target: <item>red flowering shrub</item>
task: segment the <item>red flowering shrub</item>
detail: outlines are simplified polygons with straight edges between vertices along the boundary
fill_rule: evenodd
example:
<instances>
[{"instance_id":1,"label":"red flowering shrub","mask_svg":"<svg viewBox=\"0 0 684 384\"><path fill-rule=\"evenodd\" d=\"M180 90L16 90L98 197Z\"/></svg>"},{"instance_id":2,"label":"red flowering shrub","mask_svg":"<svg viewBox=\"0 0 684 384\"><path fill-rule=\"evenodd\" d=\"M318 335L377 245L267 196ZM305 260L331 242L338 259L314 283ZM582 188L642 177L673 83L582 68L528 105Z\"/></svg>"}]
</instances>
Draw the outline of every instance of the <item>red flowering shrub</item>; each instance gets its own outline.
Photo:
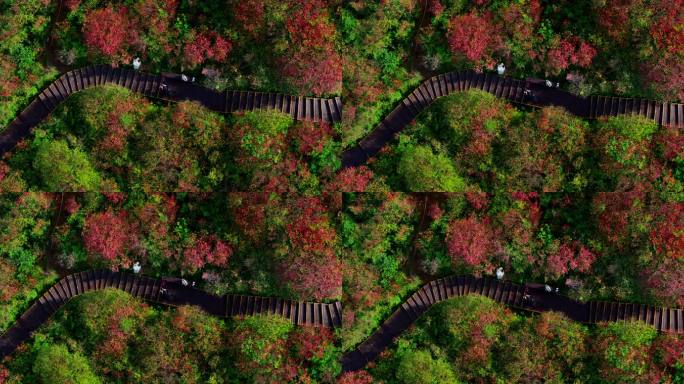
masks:
<instances>
[{"instance_id":1,"label":"red flowering shrub","mask_svg":"<svg viewBox=\"0 0 684 384\"><path fill-rule=\"evenodd\" d=\"M472 13L465 15L459 15L452 18L449 24L448 41L449 47L453 53L465 56L469 60L478 63L487 62L491 60L489 56L493 50L497 48L500 43L498 34L491 22L491 18L487 16L479 16Z\"/></svg>"},{"instance_id":2,"label":"red flowering shrub","mask_svg":"<svg viewBox=\"0 0 684 384\"><path fill-rule=\"evenodd\" d=\"M569 271L587 272L596 259L596 255L582 245L577 251L571 246L567 244L563 244L559 246L558 250L547 257L547 262L546 269L557 278L565 274Z\"/></svg>"},{"instance_id":3,"label":"red flowering shrub","mask_svg":"<svg viewBox=\"0 0 684 384\"><path fill-rule=\"evenodd\" d=\"M290 284L291 288L300 295L320 299L339 296L341 292L342 280L341 264L336 256L333 248L336 234L329 221L326 210L319 198L312 198L303 197L296 201L293 208L294 212L286 227L286 231L290 246L290 250L288 256L281 264L280 272L283 279Z\"/></svg>"},{"instance_id":4,"label":"red flowering shrub","mask_svg":"<svg viewBox=\"0 0 684 384\"><path fill-rule=\"evenodd\" d=\"M333 254L331 246L335 239L335 231L330 225L326 214L326 210L319 198L308 198L304 197L297 200L295 204L296 214L287 226L287 234L291 245L296 249L306 253Z\"/></svg>"},{"instance_id":5,"label":"red flowering shrub","mask_svg":"<svg viewBox=\"0 0 684 384\"><path fill-rule=\"evenodd\" d=\"M314 327L299 327L292 332L289 337L290 349L297 360L310 360L314 358L318 359L322 359L326 350L332 346L334 338L330 328Z\"/></svg>"},{"instance_id":6,"label":"red flowering shrub","mask_svg":"<svg viewBox=\"0 0 684 384\"><path fill-rule=\"evenodd\" d=\"M596 54L596 48L578 38L560 40L558 45L547 51L547 60L546 64L550 71L556 74L566 69L571 65L576 65L580 67L588 67Z\"/></svg>"},{"instance_id":7,"label":"red flowering shrub","mask_svg":"<svg viewBox=\"0 0 684 384\"><path fill-rule=\"evenodd\" d=\"M337 380L336 384L372 384L375 382L372 376L368 372L364 370L356 371L347 372L341 375Z\"/></svg>"},{"instance_id":8,"label":"red flowering shrub","mask_svg":"<svg viewBox=\"0 0 684 384\"><path fill-rule=\"evenodd\" d=\"M325 3L321 0L307 0L303 1L291 1L292 8L285 22L286 29L290 39L290 44L285 56L281 58L281 72L291 83L304 92L309 92L317 95L340 92L342 83L342 58L335 50L334 42L335 38L335 28L329 16Z\"/></svg>"},{"instance_id":9,"label":"red flowering shrub","mask_svg":"<svg viewBox=\"0 0 684 384\"><path fill-rule=\"evenodd\" d=\"M185 61L191 68L201 64L207 59L209 59L221 62L225 61L232 48L232 42L213 32L205 33L196 33L194 40L184 46L184 57Z\"/></svg>"},{"instance_id":10,"label":"red flowering shrub","mask_svg":"<svg viewBox=\"0 0 684 384\"><path fill-rule=\"evenodd\" d=\"M475 211L481 211L486 210L490 203L489 195L485 192L466 192L465 195L466 199L471 206Z\"/></svg>"},{"instance_id":11,"label":"red flowering shrub","mask_svg":"<svg viewBox=\"0 0 684 384\"><path fill-rule=\"evenodd\" d=\"M443 11L445 7L441 4L439 0L429 0L426 5L426 9L432 16L436 17L440 15Z\"/></svg>"},{"instance_id":12,"label":"red flowering shrub","mask_svg":"<svg viewBox=\"0 0 684 384\"><path fill-rule=\"evenodd\" d=\"M219 267L223 267L227 265L229 259L233 253L232 247L228 244L220 240L214 235L203 236L191 242L191 245L184 250L182 263L183 267L193 272L204 267L207 264Z\"/></svg>"},{"instance_id":13,"label":"red flowering shrub","mask_svg":"<svg viewBox=\"0 0 684 384\"><path fill-rule=\"evenodd\" d=\"M646 282L647 286L651 288L651 292L656 296L679 307L684 306L684 266L681 261L675 260L665 260L648 273Z\"/></svg>"},{"instance_id":14,"label":"red flowering shrub","mask_svg":"<svg viewBox=\"0 0 684 384\"><path fill-rule=\"evenodd\" d=\"M333 132L331 126L327 123L322 122L316 123L307 121L298 122L289 129L289 134L297 147L300 154L308 155L314 152L321 152L325 144L331 137Z\"/></svg>"},{"instance_id":15,"label":"red flowering shrub","mask_svg":"<svg viewBox=\"0 0 684 384\"><path fill-rule=\"evenodd\" d=\"M464 263L469 266L487 267L490 256L499 249L488 219L479 219L471 215L470 217L453 221L448 225L446 242L448 253L451 257L454 263Z\"/></svg>"},{"instance_id":16,"label":"red flowering shrub","mask_svg":"<svg viewBox=\"0 0 684 384\"><path fill-rule=\"evenodd\" d=\"M656 18L652 23L650 29L650 33L656 44L659 50L663 50L669 53L676 54L684 53L684 11L684 0L660 0L658 4L654 7L656 11Z\"/></svg>"},{"instance_id":17,"label":"red flowering shrub","mask_svg":"<svg viewBox=\"0 0 684 384\"><path fill-rule=\"evenodd\" d=\"M260 29L264 21L264 0L244 0L235 2L233 8L233 16L238 25L246 31L251 34Z\"/></svg>"},{"instance_id":18,"label":"red flowering shrub","mask_svg":"<svg viewBox=\"0 0 684 384\"><path fill-rule=\"evenodd\" d=\"M606 32L610 37L621 43L626 42L628 34L630 31L630 24L629 20L630 16L630 12L641 4L643 0L607 0L604 6L599 9L597 13L597 19L598 23Z\"/></svg>"},{"instance_id":19,"label":"red flowering shrub","mask_svg":"<svg viewBox=\"0 0 684 384\"><path fill-rule=\"evenodd\" d=\"M129 58L126 49L130 42L138 38L132 33L132 29L129 23L129 15L126 7L122 7L116 10L110 6L104 8L92 10L86 15L86 19L84 25L84 31L85 43L90 49L114 60L120 59L127 62Z\"/></svg>"},{"instance_id":20,"label":"red flowering shrub","mask_svg":"<svg viewBox=\"0 0 684 384\"><path fill-rule=\"evenodd\" d=\"M366 166L362 165L363 166L345 168L339 172L331 183L328 189L329 193L344 192L364 192L375 174Z\"/></svg>"},{"instance_id":21,"label":"red flowering shrub","mask_svg":"<svg viewBox=\"0 0 684 384\"><path fill-rule=\"evenodd\" d=\"M281 70L283 75L289 79L297 87L305 92L309 92L318 96L331 93L336 93L340 91L342 84L342 63L341 56L333 50L332 46L328 46L318 53L310 49L301 49L293 53L283 64Z\"/></svg>"},{"instance_id":22,"label":"red flowering shrub","mask_svg":"<svg viewBox=\"0 0 684 384\"><path fill-rule=\"evenodd\" d=\"M63 207L66 212L71 215L72 214L76 213L80 208L80 204L76 201L76 196L74 195L69 195L64 202L64 206Z\"/></svg>"},{"instance_id":23,"label":"red flowering shrub","mask_svg":"<svg viewBox=\"0 0 684 384\"><path fill-rule=\"evenodd\" d=\"M684 204L678 203L669 203L662 206L659 213L659 218L650 234L650 240L658 253L674 259L684 259Z\"/></svg>"},{"instance_id":24,"label":"red flowering shrub","mask_svg":"<svg viewBox=\"0 0 684 384\"><path fill-rule=\"evenodd\" d=\"M5 163L0 161L0 181L2 181L6 175L10 172L10 166Z\"/></svg>"},{"instance_id":25,"label":"red flowering shrub","mask_svg":"<svg viewBox=\"0 0 684 384\"><path fill-rule=\"evenodd\" d=\"M106 211L92 214L86 218L83 231L83 240L85 249L92 255L98 255L113 268L124 267L129 267L131 263L126 256L127 251L133 246L136 241L135 236L131 227L127 220L127 213L123 209L115 213L111 208Z\"/></svg>"},{"instance_id":26,"label":"red flowering shrub","mask_svg":"<svg viewBox=\"0 0 684 384\"><path fill-rule=\"evenodd\" d=\"M325 42L330 40L334 36L335 32L334 25L330 21L326 5L323 0L305 0L303 1L291 1L291 5L294 7L285 23L286 28L294 45L300 45L306 48L319 48L324 47Z\"/></svg>"},{"instance_id":27,"label":"red flowering shrub","mask_svg":"<svg viewBox=\"0 0 684 384\"><path fill-rule=\"evenodd\" d=\"M606 238L613 245L619 248L625 244L636 234L631 231L630 221L635 217L642 215L640 207L645 197L645 192L638 190L627 192L614 192L612 193L602 192L595 195L592 203L595 214L598 218L598 229Z\"/></svg>"},{"instance_id":28,"label":"red flowering shrub","mask_svg":"<svg viewBox=\"0 0 684 384\"><path fill-rule=\"evenodd\" d=\"M9 260L2 258L0 261L0 302L6 302L10 300L18 293L19 293L22 287L20 281L15 278L16 272L16 268Z\"/></svg>"},{"instance_id":29,"label":"red flowering shrub","mask_svg":"<svg viewBox=\"0 0 684 384\"><path fill-rule=\"evenodd\" d=\"M684 61L675 55L666 55L648 64L642 65L643 76L649 81L656 91L660 93L666 98L670 100L684 100Z\"/></svg>"}]
</instances>

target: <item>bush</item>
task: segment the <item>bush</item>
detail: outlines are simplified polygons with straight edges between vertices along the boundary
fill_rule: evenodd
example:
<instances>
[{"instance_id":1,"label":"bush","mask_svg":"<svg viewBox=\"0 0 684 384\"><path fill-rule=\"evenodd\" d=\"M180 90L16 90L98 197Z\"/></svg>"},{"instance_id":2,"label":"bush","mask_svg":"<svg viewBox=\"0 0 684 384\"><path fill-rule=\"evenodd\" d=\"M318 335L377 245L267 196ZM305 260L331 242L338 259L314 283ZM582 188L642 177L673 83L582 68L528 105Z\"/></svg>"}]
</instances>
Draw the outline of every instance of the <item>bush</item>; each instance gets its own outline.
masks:
<instances>
[{"instance_id":1,"label":"bush","mask_svg":"<svg viewBox=\"0 0 684 384\"><path fill-rule=\"evenodd\" d=\"M416 192L425 191L461 192L465 189L466 183L456 172L452 163L449 158L441 154L434 154L430 148L425 146L410 146L403 149L397 168L397 172L401 175L408 190Z\"/></svg>"},{"instance_id":2,"label":"bush","mask_svg":"<svg viewBox=\"0 0 684 384\"><path fill-rule=\"evenodd\" d=\"M99 378L95 375L86 358L78 353L71 353L65 345L60 344L46 345L39 350L34 363L33 371L42 384L96 384L101 382Z\"/></svg>"},{"instance_id":3,"label":"bush","mask_svg":"<svg viewBox=\"0 0 684 384\"><path fill-rule=\"evenodd\" d=\"M86 153L77 148L72 149L64 140L56 140L54 141L42 141L37 144L35 157L33 161L33 167L39 174L47 191L57 192L66 191L92 191L99 190L102 183L102 179L90 162Z\"/></svg>"},{"instance_id":4,"label":"bush","mask_svg":"<svg viewBox=\"0 0 684 384\"><path fill-rule=\"evenodd\" d=\"M440 359L434 359L428 351L420 350L402 353L397 369L397 379L401 382L407 384L455 384L459 383L451 369L450 365L446 362Z\"/></svg>"}]
</instances>

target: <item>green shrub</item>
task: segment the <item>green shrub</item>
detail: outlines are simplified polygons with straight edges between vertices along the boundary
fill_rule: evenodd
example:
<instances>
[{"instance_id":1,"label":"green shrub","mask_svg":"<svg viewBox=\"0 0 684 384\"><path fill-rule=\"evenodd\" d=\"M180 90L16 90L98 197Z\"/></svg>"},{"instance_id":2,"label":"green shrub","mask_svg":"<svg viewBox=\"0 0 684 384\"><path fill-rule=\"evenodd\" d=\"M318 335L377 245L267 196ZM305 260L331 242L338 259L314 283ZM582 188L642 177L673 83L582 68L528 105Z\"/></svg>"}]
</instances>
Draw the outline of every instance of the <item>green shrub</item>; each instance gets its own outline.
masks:
<instances>
[{"instance_id":1,"label":"green shrub","mask_svg":"<svg viewBox=\"0 0 684 384\"><path fill-rule=\"evenodd\" d=\"M57 192L60 191L92 191L99 190L102 180L98 172L94 169L89 160L86 153L77 148L71 149L65 141L61 140L53 141L42 141L37 144L36 155L33 162L33 166L40 176L47 191Z\"/></svg>"},{"instance_id":2,"label":"green shrub","mask_svg":"<svg viewBox=\"0 0 684 384\"><path fill-rule=\"evenodd\" d=\"M399 381L406 384L455 384L459 383L454 374L449 364L443 360L439 359L434 359L428 351L418 350L404 353L400 356L396 376Z\"/></svg>"},{"instance_id":3,"label":"green shrub","mask_svg":"<svg viewBox=\"0 0 684 384\"><path fill-rule=\"evenodd\" d=\"M101 382L99 378L95 375L87 359L79 353L71 353L65 345L59 344L43 346L38 352L32 369L42 384L96 384Z\"/></svg>"},{"instance_id":4,"label":"green shrub","mask_svg":"<svg viewBox=\"0 0 684 384\"><path fill-rule=\"evenodd\" d=\"M425 146L409 146L403 150L397 168L397 172L401 175L408 190L416 192L425 191L463 192L466 186L465 181L457 174L450 159L441 154L434 154L430 148Z\"/></svg>"}]
</instances>

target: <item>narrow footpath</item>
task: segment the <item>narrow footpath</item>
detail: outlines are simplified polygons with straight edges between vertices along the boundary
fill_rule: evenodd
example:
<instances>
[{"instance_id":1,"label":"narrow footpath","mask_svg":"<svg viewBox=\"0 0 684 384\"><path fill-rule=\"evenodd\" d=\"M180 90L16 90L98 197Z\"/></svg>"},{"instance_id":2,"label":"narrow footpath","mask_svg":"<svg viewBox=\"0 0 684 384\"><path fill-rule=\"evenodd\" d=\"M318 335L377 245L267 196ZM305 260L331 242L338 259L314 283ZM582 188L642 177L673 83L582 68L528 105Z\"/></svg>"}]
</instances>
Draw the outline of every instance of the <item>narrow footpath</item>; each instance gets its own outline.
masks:
<instances>
[{"instance_id":1,"label":"narrow footpath","mask_svg":"<svg viewBox=\"0 0 684 384\"><path fill-rule=\"evenodd\" d=\"M568 112L580 117L594 119L603 116L616 116L622 114L637 114L653 120L658 124L667 127L684 128L684 104L659 102L649 100L602 96L580 97L554 87L547 87L543 81L523 80L486 73L479 73L472 71L458 71L434 76L426 80L397 105L393 111L375 128L355 145L342 153L342 166L346 168L362 165L375 155L437 98L472 89L483 90L518 105L534 108L549 106L557 106L565 108Z\"/></svg>"}]
</instances>

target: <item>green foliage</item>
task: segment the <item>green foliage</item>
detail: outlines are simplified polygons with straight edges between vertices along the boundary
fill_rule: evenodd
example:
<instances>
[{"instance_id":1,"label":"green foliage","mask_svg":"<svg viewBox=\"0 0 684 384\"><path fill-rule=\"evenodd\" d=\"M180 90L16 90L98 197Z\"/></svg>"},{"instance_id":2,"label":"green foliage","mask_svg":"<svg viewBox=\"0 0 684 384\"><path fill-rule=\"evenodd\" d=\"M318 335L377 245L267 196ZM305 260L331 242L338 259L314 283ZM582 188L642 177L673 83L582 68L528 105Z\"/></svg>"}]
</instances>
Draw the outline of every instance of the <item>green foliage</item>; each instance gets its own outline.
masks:
<instances>
[{"instance_id":1,"label":"green foliage","mask_svg":"<svg viewBox=\"0 0 684 384\"><path fill-rule=\"evenodd\" d=\"M87 359L81 354L74 352L70 352L65 345L57 344L42 347L38 352L32 369L42 384L96 384L102 382L94 373Z\"/></svg>"},{"instance_id":2,"label":"green foliage","mask_svg":"<svg viewBox=\"0 0 684 384\"><path fill-rule=\"evenodd\" d=\"M8 124L21 109L27 105L43 86L53 80L58 74L54 68L44 66L38 59L42 52L51 22L51 17L55 12L55 3L47 4L40 0L2 0L0 4L0 61L0 117L0 131Z\"/></svg>"},{"instance_id":3,"label":"green foliage","mask_svg":"<svg viewBox=\"0 0 684 384\"><path fill-rule=\"evenodd\" d=\"M36 154L33 163L33 167L40 176L42 180L46 190L55 192L62 191L87 191L98 190L102 182L101 178L88 159L87 154L77 148L70 148L67 142L61 140L49 141L41 141L36 142Z\"/></svg>"},{"instance_id":4,"label":"green foliage","mask_svg":"<svg viewBox=\"0 0 684 384\"><path fill-rule=\"evenodd\" d=\"M399 358L399 364L397 368L397 378L401 383L410 384L455 384L459 383L454 374L449 364L441 359L435 359L431 356L430 351L420 350L403 353Z\"/></svg>"},{"instance_id":5,"label":"green foliage","mask_svg":"<svg viewBox=\"0 0 684 384\"><path fill-rule=\"evenodd\" d=\"M652 327L639 322L625 323L614 322L604 325L597 331L596 355L600 372L610 382L616 383L634 380L647 373L649 366L650 354L649 349L658 332Z\"/></svg>"},{"instance_id":6,"label":"green foliage","mask_svg":"<svg viewBox=\"0 0 684 384\"><path fill-rule=\"evenodd\" d=\"M464 180L456 173L453 163L445 156L439 153L435 154L429 147L409 145L402 149L397 171L403 178L407 189L414 192L425 191L460 192L464 191L466 184Z\"/></svg>"},{"instance_id":7,"label":"green foliage","mask_svg":"<svg viewBox=\"0 0 684 384\"><path fill-rule=\"evenodd\" d=\"M649 161L648 154L642 147L649 141L658 128L654 121L638 116L618 116L609 118L606 122L602 123L599 127L608 138L605 148L606 153L610 159L623 166L644 169Z\"/></svg>"},{"instance_id":8,"label":"green foliage","mask_svg":"<svg viewBox=\"0 0 684 384\"><path fill-rule=\"evenodd\" d=\"M282 152L273 150L273 145L272 141L287 133L288 128L292 125L292 118L288 115L273 111L266 112L262 111L244 112L246 113L235 117L235 125L246 128L241 137L239 145L242 151L260 161L267 163L275 164L282 160Z\"/></svg>"}]
</instances>

